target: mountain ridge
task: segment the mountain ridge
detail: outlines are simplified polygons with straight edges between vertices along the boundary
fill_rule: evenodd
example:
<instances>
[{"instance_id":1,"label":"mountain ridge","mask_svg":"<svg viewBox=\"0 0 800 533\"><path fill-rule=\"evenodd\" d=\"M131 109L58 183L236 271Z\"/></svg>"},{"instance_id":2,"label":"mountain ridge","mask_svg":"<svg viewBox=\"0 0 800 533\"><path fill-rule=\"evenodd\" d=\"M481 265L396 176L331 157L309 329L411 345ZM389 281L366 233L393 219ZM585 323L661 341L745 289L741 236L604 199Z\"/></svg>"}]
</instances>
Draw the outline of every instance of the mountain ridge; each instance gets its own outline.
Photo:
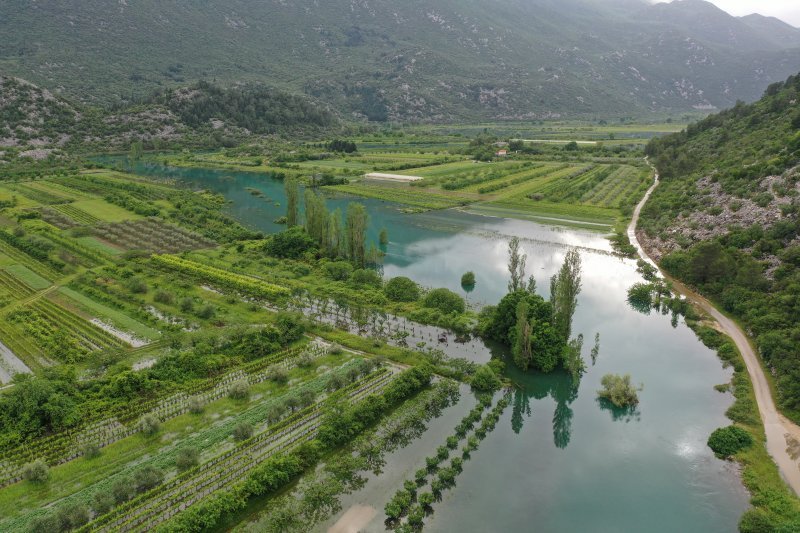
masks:
<instances>
[{"instance_id":1,"label":"mountain ridge","mask_svg":"<svg viewBox=\"0 0 800 533\"><path fill-rule=\"evenodd\" d=\"M793 36L783 45L769 37L771 24L748 23L717 10L712 31L695 26L691 32L679 29L682 20L698 19L693 9L709 10L710 4L701 1L653 6L638 0L533 0L499 0L489 3L472 0L411 1L398 5L387 0L335 0L321 4L310 0L297 1L210 0L200 9L182 0L129 0L111 8L99 0L57 0L44 4L10 0L0 29L7 38L0 45L0 70L90 104L125 105L158 91L204 79L224 84L253 81L318 98L353 119L441 122L470 119L532 119L664 113L728 107L738 100L756 100L766 86L800 69L800 53L793 49Z\"/></svg>"}]
</instances>

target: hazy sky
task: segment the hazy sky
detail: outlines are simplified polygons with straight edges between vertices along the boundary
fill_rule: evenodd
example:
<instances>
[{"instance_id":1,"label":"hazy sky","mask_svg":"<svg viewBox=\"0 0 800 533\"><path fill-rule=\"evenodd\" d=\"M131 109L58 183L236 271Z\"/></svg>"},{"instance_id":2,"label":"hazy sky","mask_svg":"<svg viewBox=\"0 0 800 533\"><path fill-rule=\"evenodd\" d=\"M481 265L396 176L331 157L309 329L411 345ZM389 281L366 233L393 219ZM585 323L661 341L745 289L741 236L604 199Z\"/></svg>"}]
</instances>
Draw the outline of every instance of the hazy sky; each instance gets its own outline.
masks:
<instances>
[{"instance_id":1,"label":"hazy sky","mask_svg":"<svg viewBox=\"0 0 800 533\"><path fill-rule=\"evenodd\" d=\"M758 13L767 16L773 16L781 19L797 27L800 27L800 0L709 0L717 6L733 15L739 16L754 13Z\"/></svg>"}]
</instances>

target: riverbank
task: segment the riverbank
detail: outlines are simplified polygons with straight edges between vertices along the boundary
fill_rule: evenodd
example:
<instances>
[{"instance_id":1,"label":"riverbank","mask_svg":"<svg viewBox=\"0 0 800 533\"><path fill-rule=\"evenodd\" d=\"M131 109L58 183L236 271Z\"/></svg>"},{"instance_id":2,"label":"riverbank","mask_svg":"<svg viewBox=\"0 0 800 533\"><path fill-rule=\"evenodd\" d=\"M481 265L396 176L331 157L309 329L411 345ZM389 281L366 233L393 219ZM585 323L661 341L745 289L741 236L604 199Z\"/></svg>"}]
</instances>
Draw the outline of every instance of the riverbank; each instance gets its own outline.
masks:
<instances>
[{"instance_id":1,"label":"riverbank","mask_svg":"<svg viewBox=\"0 0 800 533\"><path fill-rule=\"evenodd\" d=\"M796 453L800 428L778 412L771 391L770 385L760 361L748 337L735 321L725 315L711 302L685 285L662 272L665 278L671 282L675 291L684 296L695 306L716 322L719 331L733 342L741 357L747 372L748 382L757 410L746 402L742 403L741 395L736 394L738 407L751 410L760 418L763 432L749 428L757 443L762 443L769 455L746 452L737 453L736 458L744 468L742 477L753 497L751 502L759 512L773 511L775 501L785 497L773 491L791 491L791 498L796 508L800 509L800 501L796 497L800 492L800 462ZM660 182L656 172L653 183L635 209L628 230L628 237L642 258L654 267L659 268L642 244L637 233L637 227L642 209ZM734 387L741 387L737 380L743 373L738 370L733 380ZM748 514L739 526L745 531ZM728 413L735 422L741 422L731 415L737 404ZM775 474L779 475L783 483L775 483ZM763 464L771 459L773 465Z\"/></svg>"}]
</instances>

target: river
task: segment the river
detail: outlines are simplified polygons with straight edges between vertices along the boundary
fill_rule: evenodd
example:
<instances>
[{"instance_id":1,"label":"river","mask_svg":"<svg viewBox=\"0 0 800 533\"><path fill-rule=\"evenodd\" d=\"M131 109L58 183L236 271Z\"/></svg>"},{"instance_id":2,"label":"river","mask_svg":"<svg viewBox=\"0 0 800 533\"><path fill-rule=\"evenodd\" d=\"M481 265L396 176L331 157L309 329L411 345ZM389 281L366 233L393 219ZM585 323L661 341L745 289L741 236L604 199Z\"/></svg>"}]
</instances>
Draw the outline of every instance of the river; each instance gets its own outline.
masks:
<instances>
[{"instance_id":1,"label":"river","mask_svg":"<svg viewBox=\"0 0 800 533\"><path fill-rule=\"evenodd\" d=\"M509 366L508 374L519 386L512 404L466 465L454 489L447 491L425 526L430 531L733 532L749 501L734 464L716 459L705 443L711 431L730 422L723 414L733 401L731 394L717 392L712 385L729 382L731 374L681 320L673 327L669 316L643 315L631 309L626 302L627 288L641 279L634 261L614 257L605 236L591 231L543 225L531 222L489 218L458 211L406 214L390 203L361 199L371 215L370 237L375 241L382 227L390 232L383 272L387 278L403 274L429 287L447 287L463 294L459 279L468 269L476 274L477 286L466 295L473 306L496 303L506 291L508 238L519 235L527 257L528 273L535 276L540 292L547 297L549 282L570 246L580 249L583 268L583 286L572 332L585 334L584 354L588 361L595 334L600 333L600 352L576 390L566 374L522 374ZM133 169L140 174L176 178L190 187L219 192L231 201L227 211L246 225L269 233L283 228L272 221L285 213L285 199L282 183L256 173L191 168L179 169L140 163ZM602 376L607 373L629 374L644 387L635 413L608 411L595 400ZM392 492L367 489L345 501L349 504L373 505L379 511L365 530L384 531L382 509ZM401 466L391 469L399 483L424 464L424 454L404 456ZM447 424L434 424L426 438L438 443L453 431ZM345 207L350 198L330 198L329 208ZM256 188L264 197L250 194Z\"/></svg>"}]
</instances>

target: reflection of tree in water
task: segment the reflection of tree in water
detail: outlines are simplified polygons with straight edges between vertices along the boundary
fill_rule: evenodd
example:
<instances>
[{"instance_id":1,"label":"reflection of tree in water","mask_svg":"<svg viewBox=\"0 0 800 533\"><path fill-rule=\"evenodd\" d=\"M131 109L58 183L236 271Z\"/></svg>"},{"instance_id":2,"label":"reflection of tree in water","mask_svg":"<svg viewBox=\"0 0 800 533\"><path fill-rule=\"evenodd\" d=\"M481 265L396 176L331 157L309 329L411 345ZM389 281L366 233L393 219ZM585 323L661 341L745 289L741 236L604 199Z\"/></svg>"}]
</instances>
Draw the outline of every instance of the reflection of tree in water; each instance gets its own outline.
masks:
<instances>
[{"instance_id":1,"label":"reflection of tree in water","mask_svg":"<svg viewBox=\"0 0 800 533\"><path fill-rule=\"evenodd\" d=\"M525 416L530 417L531 413L530 402L530 398L521 388L517 388L514 392L512 411L511 424L512 429L515 433L519 434L522 428Z\"/></svg>"},{"instance_id":2,"label":"reflection of tree in water","mask_svg":"<svg viewBox=\"0 0 800 533\"><path fill-rule=\"evenodd\" d=\"M551 396L556 403L552 423L554 443L560 450L567 447L571 439L573 411L570 406L578 397L578 387L567 373L555 372L551 374L524 373L520 371L513 365L507 365L507 374L517 385L514 394L512 405L511 427L514 432L519 434L524 424L524 420L532 415L531 399L540 400Z\"/></svg>"},{"instance_id":3,"label":"reflection of tree in water","mask_svg":"<svg viewBox=\"0 0 800 533\"><path fill-rule=\"evenodd\" d=\"M621 421L625 423L633 421L637 422L641 420L641 413L638 408L638 406L632 406L618 407L608 400L604 398L598 398L597 401L601 409L607 411L611 414L613 421Z\"/></svg>"}]
</instances>

